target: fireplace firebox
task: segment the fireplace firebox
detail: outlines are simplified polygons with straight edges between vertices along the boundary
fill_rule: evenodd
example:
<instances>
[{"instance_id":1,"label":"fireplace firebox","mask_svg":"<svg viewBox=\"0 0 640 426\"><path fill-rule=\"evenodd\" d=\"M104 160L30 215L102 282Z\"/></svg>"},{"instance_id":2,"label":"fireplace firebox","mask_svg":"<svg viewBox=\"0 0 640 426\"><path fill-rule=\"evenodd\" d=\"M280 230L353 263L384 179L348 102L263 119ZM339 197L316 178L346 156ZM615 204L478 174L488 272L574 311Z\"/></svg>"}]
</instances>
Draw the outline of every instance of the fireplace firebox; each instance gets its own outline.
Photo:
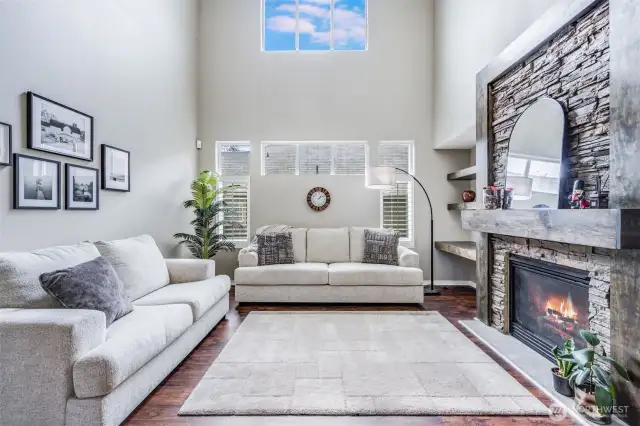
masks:
<instances>
[{"instance_id":1,"label":"fireplace firebox","mask_svg":"<svg viewBox=\"0 0 640 426\"><path fill-rule=\"evenodd\" d=\"M515 255L510 255L508 259L507 277L508 287L505 306L505 331L553 362L551 350L555 345L561 346L567 338L573 337L578 348L586 346L579 335L579 329L588 329L589 319L589 280L588 272L547 262Z\"/></svg>"}]
</instances>

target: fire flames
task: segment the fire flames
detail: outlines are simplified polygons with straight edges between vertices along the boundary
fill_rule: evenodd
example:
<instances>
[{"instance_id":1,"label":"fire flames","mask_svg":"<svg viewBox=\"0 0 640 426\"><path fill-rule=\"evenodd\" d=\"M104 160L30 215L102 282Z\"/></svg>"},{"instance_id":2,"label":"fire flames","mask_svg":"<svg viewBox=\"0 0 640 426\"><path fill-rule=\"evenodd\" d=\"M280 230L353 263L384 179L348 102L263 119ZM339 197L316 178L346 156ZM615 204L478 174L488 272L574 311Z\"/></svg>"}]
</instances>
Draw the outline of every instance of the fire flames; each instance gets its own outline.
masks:
<instances>
[{"instance_id":1,"label":"fire flames","mask_svg":"<svg viewBox=\"0 0 640 426\"><path fill-rule=\"evenodd\" d=\"M573 302L570 294L565 298L553 296L548 299L547 300L545 309L548 315L551 315L557 317L561 317L565 319L577 320L578 316L577 312L574 308Z\"/></svg>"}]
</instances>

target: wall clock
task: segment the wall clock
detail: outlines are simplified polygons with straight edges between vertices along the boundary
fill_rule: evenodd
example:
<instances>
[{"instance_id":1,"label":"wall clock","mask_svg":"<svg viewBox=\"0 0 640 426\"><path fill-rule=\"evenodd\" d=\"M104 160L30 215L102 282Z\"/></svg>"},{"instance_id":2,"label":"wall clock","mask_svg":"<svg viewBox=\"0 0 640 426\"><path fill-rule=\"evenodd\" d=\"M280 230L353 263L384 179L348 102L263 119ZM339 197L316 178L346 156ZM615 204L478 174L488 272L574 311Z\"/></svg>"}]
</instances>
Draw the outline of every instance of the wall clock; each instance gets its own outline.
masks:
<instances>
[{"instance_id":1,"label":"wall clock","mask_svg":"<svg viewBox=\"0 0 640 426\"><path fill-rule=\"evenodd\" d=\"M331 200L331 196L329 192L325 188L319 187L315 187L308 192L307 197L307 202L310 208L318 212L325 210L329 205Z\"/></svg>"}]
</instances>

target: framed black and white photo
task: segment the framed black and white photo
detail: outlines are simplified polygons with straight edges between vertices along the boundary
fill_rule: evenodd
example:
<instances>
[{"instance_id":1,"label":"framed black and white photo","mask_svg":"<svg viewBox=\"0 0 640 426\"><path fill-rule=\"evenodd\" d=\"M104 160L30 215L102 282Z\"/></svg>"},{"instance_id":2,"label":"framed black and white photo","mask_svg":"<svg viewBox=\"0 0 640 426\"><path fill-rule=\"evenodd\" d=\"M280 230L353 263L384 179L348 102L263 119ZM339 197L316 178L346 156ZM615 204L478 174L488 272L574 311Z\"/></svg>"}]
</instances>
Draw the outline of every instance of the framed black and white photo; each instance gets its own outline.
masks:
<instances>
[{"instance_id":1,"label":"framed black and white photo","mask_svg":"<svg viewBox=\"0 0 640 426\"><path fill-rule=\"evenodd\" d=\"M130 152L109 145L103 144L101 147L101 157L102 189L107 190L119 191L126 192L130 192Z\"/></svg>"},{"instance_id":2,"label":"framed black and white photo","mask_svg":"<svg viewBox=\"0 0 640 426\"><path fill-rule=\"evenodd\" d=\"M99 169L69 164L65 164L66 188L66 199L65 208L68 210L99 210L99 188L98 184L99 174Z\"/></svg>"},{"instance_id":3,"label":"framed black and white photo","mask_svg":"<svg viewBox=\"0 0 640 426\"><path fill-rule=\"evenodd\" d=\"M28 148L89 161L93 161L93 117L74 109L32 93L27 92L27 134Z\"/></svg>"},{"instance_id":4,"label":"framed black and white photo","mask_svg":"<svg viewBox=\"0 0 640 426\"><path fill-rule=\"evenodd\" d=\"M14 209L48 209L55 210L60 209L60 199L61 163L56 161L19 154L14 154Z\"/></svg>"},{"instance_id":5,"label":"framed black and white photo","mask_svg":"<svg viewBox=\"0 0 640 426\"><path fill-rule=\"evenodd\" d=\"M10 166L12 159L12 126L9 124L0 122L0 166Z\"/></svg>"}]
</instances>

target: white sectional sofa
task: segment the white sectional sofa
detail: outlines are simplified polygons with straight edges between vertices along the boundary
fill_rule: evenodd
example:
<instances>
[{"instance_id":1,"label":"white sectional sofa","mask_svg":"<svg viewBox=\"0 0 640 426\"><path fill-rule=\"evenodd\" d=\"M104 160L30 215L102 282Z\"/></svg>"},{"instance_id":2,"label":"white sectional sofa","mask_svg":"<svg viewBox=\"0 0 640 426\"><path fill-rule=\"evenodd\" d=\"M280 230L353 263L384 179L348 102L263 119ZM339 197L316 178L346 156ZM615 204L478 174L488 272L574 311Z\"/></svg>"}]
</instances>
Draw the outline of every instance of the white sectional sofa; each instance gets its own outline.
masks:
<instances>
[{"instance_id":1,"label":"white sectional sofa","mask_svg":"<svg viewBox=\"0 0 640 426\"><path fill-rule=\"evenodd\" d=\"M419 258L417 253L405 247L398 247L399 266L368 264L362 263L364 248L364 228L351 227L330 229L298 228L291 229L295 264L259 266L257 253L250 248L244 249L239 253L239 267L235 271L235 297L238 302L303 303L422 303L424 299L423 288L423 272L419 267Z\"/></svg>"},{"instance_id":2,"label":"white sectional sofa","mask_svg":"<svg viewBox=\"0 0 640 426\"><path fill-rule=\"evenodd\" d=\"M72 246L54 247L27 253L0 253L0 425L61 426L119 425L136 407L194 348L229 311L230 278L226 276L215 276L214 261L163 259L151 237L144 236L130 239L96 244L87 242ZM109 260L124 284L126 293L133 300L134 310L106 327L105 313L98 311L59 308L56 302L40 288L38 278L41 273L65 268L94 259L101 255Z\"/></svg>"}]
</instances>

